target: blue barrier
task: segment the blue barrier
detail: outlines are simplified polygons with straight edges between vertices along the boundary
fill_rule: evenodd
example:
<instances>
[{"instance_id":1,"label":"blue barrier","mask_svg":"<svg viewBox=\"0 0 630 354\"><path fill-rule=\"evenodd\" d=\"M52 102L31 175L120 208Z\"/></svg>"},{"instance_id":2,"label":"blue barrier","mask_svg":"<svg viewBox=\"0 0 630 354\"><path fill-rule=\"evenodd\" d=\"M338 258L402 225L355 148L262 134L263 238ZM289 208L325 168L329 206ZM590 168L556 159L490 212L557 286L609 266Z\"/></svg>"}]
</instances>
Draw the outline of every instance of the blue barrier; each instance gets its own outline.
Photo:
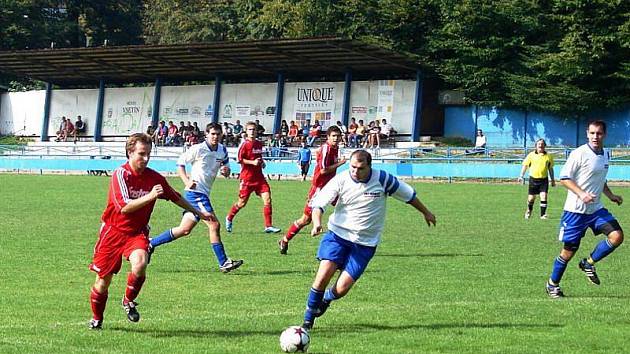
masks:
<instances>
[{"instance_id":1,"label":"blue barrier","mask_svg":"<svg viewBox=\"0 0 630 354\"><path fill-rule=\"evenodd\" d=\"M520 163L494 163L481 161L474 163L412 163L408 162L386 163L373 163L374 168L381 169L399 176L421 178L499 178L514 179L519 175L521 167ZM65 171L112 170L123 164L126 160L78 159L61 159L25 158L0 158L0 169L7 170L54 170ZM294 162L266 162L265 174L296 175L300 174L299 166ZM630 181L630 165L611 165L608 175L608 180ZM151 168L164 173L175 173L177 168L175 160L162 160L152 159L149 164ZM233 173L240 173L240 165L231 160L230 165ZM555 176L559 176L561 165L556 165L554 169ZM340 171L348 168L346 164L340 168ZM313 171L313 163L311 165L310 175Z\"/></svg>"}]
</instances>

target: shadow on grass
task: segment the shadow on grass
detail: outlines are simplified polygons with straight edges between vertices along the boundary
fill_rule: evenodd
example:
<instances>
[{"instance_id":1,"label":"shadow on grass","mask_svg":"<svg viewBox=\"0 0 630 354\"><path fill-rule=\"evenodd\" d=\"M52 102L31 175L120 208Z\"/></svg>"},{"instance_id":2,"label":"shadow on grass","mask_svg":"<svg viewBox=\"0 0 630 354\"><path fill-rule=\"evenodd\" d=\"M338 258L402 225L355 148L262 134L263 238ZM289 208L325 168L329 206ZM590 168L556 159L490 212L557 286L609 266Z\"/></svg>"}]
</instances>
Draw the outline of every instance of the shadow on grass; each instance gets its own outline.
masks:
<instances>
[{"instance_id":1,"label":"shadow on grass","mask_svg":"<svg viewBox=\"0 0 630 354\"><path fill-rule=\"evenodd\" d=\"M229 275L236 276L256 276L275 275L279 275L302 274L312 274L312 270L261 270L259 271L241 271L232 273Z\"/></svg>"},{"instance_id":2,"label":"shadow on grass","mask_svg":"<svg viewBox=\"0 0 630 354\"><path fill-rule=\"evenodd\" d=\"M334 333L345 332L354 332L368 330L391 331L420 329L431 330L454 329L529 329L561 328L565 325L557 324L533 324L511 323L458 323L414 324L388 325L361 323L354 324L342 327L335 327L316 329L317 331Z\"/></svg>"},{"instance_id":3,"label":"shadow on grass","mask_svg":"<svg viewBox=\"0 0 630 354\"><path fill-rule=\"evenodd\" d=\"M440 257L483 257L484 255L480 253L425 253L403 254L386 254L378 253L377 256L380 257L431 257L435 258Z\"/></svg>"},{"instance_id":4,"label":"shadow on grass","mask_svg":"<svg viewBox=\"0 0 630 354\"><path fill-rule=\"evenodd\" d=\"M271 330L227 330L219 329L215 330L209 329L205 330L191 329L174 329L170 330L160 329L159 330L147 328L119 327L113 327L106 329L108 330L129 333L136 333L158 338L164 338L187 337L193 338L210 337L242 337L255 335L276 336L282 331L277 329Z\"/></svg>"}]
</instances>

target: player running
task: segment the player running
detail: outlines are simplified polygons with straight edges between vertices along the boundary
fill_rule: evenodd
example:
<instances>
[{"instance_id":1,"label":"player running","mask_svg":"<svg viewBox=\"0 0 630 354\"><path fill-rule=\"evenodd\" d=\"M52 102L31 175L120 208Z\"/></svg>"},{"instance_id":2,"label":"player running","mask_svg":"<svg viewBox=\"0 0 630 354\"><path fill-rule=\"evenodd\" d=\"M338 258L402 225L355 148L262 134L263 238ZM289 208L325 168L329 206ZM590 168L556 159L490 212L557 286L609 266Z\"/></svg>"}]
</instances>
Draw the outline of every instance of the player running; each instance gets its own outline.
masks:
<instances>
[{"instance_id":1,"label":"player running","mask_svg":"<svg viewBox=\"0 0 630 354\"><path fill-rule=\"evenodd\" d=\"M312 212L311 201L314 195L322 189L336 174L337 168L343 165L346 161L344 156L339 157L339 145L342 135L341 130L336 126L330 126L327 131L327 139L325 143L321 145L316 154L316 163L313 177L305 206L301 218L294 221L289 228L286 235L278 241L281 254L287 254L288 248L288 244L292 238L296 236L302 228L310 224Z\"/></svg>"},{"instance_id":2,"label":"player running","mask_svg":"<svg viewBox=\"0 0 630 354\"><path fill-rule=\"evenodd\" d=\"M247 205L251 193L255 193L262 198L263 204L263 211L265 226L264 233L277 233L282 230L273 226L272 221L272 209L271 190L269 185L266 180L262 171L265 166L265 163L262 157L263 147L262 143L256 139L257 135L257 126L255 122L248 122L245 126L246 139L240 146L238 150L238 161L241 165L239 199L232 207L229 213L226 217L226 228L227 232L232 232L233 228L233 219L238 212Z\"/></svg>"},{"instance_id":3,"label":"player running","mask_svg":"<svg viewBox=\"0 0 630 354\"><path fill-rule=\"evenodd\" d=\"M148 167L153 139L149 135L138 133L130 136L126 143L126 154L129 162L116 169L112 175L106 208L103 214L99 238L94 248L93 260L89 268L97 274L95 282L91 290L90 299L93 316L89 323L90 329L101 329L108 296L108 289L114 276L121 268L123 256L131 263L131 270L128 274L126 291L122 299L122 306L126 313L129 321L138 322L140 318L135 300L144 284L147 259L149 227L148 223L157 199L166 199L194 214L201 219L210 220L211 214L194 208L175 191L171 187L163 176Z\"/></svg>"},{"instance_id":4,"label":"player running","mask_svg":"<svg viewBox=\"0 0 630 354\"><path fill-rule=\"evenodd\" d=\"M550 298L559 298L564 296L559 284L568 264L579 248L581 240L589 227L595 235L602 233L608 236L599 242L591 253L590 257L582 259L578 265L591 283L599 285L600 281L594 264L607 256L623 243L624 235L620 225L614 217L603 205L601 201L602 193L618 206L624 202L621 196L613 194L606 182L606 178L609 167L610 152L603 148L606 134L606 123L600 120L589 122L587 130L588 143L573 150L562 169L560 177L561 182L568 190L560 227L559 239L564 245L554 262L551 275L546 285L546 291Z\"/></svg>"},{"instance_id":5,"label":"player running","mask_svg":"<svg viewBox=\"0 0 630 354\"><path fill-rule=\"evenodd\" d=\"M178 167L177 172L185 186L184 196L187 201L197 209L211 214L211 219L203 222L208 226L210 243L218 262L219 270L225 273L229 272L243 265L243 260L233 260L227 257L220 235L220 225L216 217L210 198L211 189L218 172L226 177L230 175L228 153L226 147L220 143L222 136L222 127L217 123L209 123L206 128L206 140L191 147L179 157L177 163ZM179 226L165 231L158 236L150 240L150 254L159 246L188 235L200 220L197 216L189 212L185 212ZM192 164L190 175L186 174L186 164Z\"/></svg>"}]
</instances>

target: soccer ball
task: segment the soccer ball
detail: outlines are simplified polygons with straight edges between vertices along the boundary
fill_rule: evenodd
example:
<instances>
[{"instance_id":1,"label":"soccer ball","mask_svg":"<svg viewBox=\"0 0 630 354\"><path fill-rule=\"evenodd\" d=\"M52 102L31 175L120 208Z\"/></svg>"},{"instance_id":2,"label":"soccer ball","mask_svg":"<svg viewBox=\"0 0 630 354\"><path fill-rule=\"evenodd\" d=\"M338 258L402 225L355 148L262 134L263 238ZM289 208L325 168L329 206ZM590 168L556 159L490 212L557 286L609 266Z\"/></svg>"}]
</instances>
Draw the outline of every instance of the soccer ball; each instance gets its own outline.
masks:
<instances>
[{"instance_id":1,"label":"soccer ball","mask_svg":"<svg viewBox=\"0 0 630 354\"><path fill-rule=\"evenodd\" d=\"M310 336L306 329L299 326L291 326L286 329L281 333L280 340L280 346L282 350L287 353L300 352L306 352L308 348L310 340Z\"/></svg>"}]
</instances>

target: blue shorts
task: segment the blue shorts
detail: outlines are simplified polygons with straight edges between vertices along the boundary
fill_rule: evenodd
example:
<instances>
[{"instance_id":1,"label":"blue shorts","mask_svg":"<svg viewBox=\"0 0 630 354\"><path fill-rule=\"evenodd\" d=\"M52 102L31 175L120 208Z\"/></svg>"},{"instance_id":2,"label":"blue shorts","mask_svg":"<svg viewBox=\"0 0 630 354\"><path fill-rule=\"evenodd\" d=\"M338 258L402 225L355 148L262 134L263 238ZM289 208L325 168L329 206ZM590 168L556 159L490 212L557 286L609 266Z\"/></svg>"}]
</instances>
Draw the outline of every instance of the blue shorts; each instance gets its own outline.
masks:
<instances>
[{"instance_id":1,"label":"blue shorts","mask_svg":"<svg viewBox=\"0 0 630 354\"><path fill-rule=\"evenodd\" d=\"M329 231L322 237L317 255L318 260L328 260L334 262L342 271L346 271L352 278L356 282L365 270L369 262L375 253L376 247L363 246L341 238L331 231Z\"/></svg>"},{"instance_id":2,"label":"blue shorts","mask_svg":"<svg viewBox=\"0 0 630 354\"><path fill-rule=\"evenodd\" d=\"M559 236L558 235L559 241L566 243L575 243L579 244L581 239L585 236L586 230L590 227L595 235L608 231L612 231L610 225L614 225L612 229L619 229L618 223L612 214L607 209L603 208L592 214L583 214L564 211L561 218Z\"/></svg>"},{"instance_id":3,"label":"blue shorts","mask_svg":"<svg viewBox=\"0 0 630 354\"><path fill-rule=\"evenodd\" d=\"M213 208L209 199L208 195L202 193L190 191L185 191L184 195L184 199L188 201L194 208L200 211L205 211L210 213L213 212ZM200 219L198 216L194 215L195 220L199 223ZM184 214L188 212L189 211L184 211Z\"/></svg>"}]
</instances>

